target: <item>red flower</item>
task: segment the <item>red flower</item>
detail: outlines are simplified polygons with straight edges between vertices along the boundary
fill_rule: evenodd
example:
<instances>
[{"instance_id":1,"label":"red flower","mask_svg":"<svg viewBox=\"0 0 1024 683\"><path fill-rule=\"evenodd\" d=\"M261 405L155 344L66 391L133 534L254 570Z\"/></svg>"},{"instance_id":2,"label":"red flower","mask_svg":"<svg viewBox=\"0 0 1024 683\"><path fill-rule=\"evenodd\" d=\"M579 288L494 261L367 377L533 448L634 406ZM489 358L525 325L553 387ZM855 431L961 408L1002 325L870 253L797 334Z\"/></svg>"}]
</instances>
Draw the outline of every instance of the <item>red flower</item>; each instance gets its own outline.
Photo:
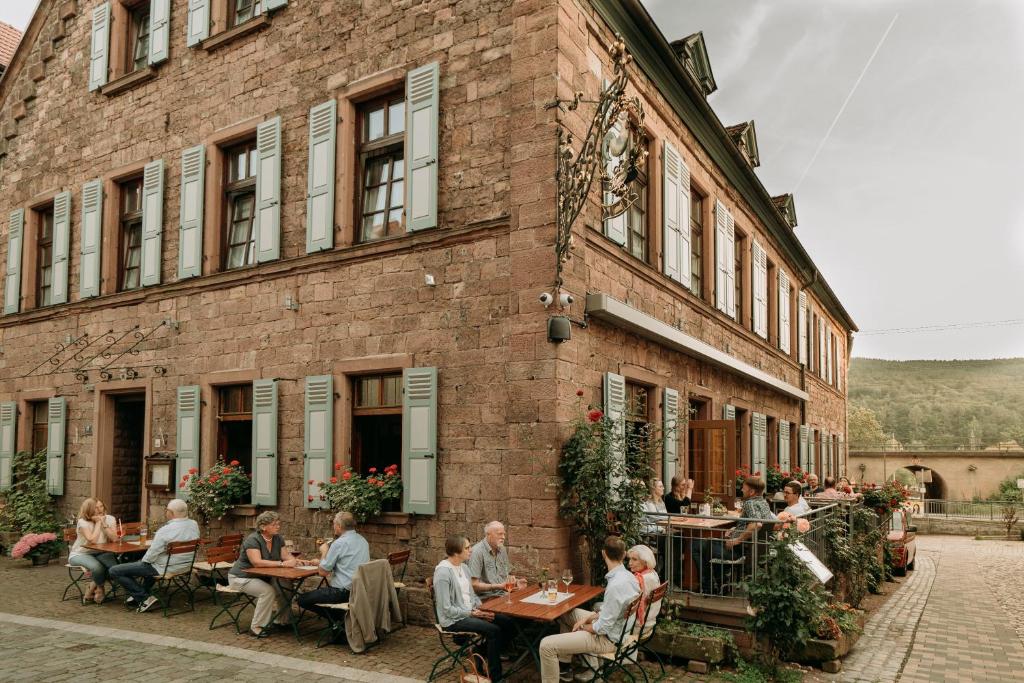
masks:
<instances>
[{"instance_id":1,"label":"red flower","mask_svg":"<svg viewBox=\"0 0 1024 683\"><path fill-rule=\"evenodd\" d=\"M591 423L595 423L602 419L604 415L602 411L598 409L591 409L587 414L587 418Z\"/></svg>"},{"instance_id":2,"label":"red flower","mask_svg":"<svg viewBox=\"0 0 1024 683\"><path fill-rule=\"evenodd\" d=\"M386 474L387 477L393 477L397 475L397 472L393 471L388 471Z\"/></svg>"},{"instance_id":3,"label":"red flower","mask_svg":"<svg viewBox=\"0 0 1024 683\"><path fill-rule=\"evenodd\" d=\"M370 484L376 484L377 482L377 480L376 479L371 477L366 481Z\"/></svg>"},{"instance_id":4,"label":"red flower","mask_svg":"<svg viewBox=\"0 0 1024 683\"><path fill-rule=\"evenodd\" d=\"M213 484L217 483L220 479L220 477L216 476L212 476L209 478L209 482Z\"/></svg>"},{"instance_id":5,"label":"red flower","mask_svg":"<svg viewBox=\"0 0 1024 683\"><path fill-rule=\"evenodd\" d=\"M228 463L232 466L236 466L240 465L240 462L237 460L233 460Z\"/></svg>"},{"instance_id":6,"label":"red flower","mask_svg":"<svg viewBox=\"0 0 1024 683\"><path fill-rule=\"evenodd\" d=\"M310 502L313 502L314 498L312 495L309 495L307 499L309 503Z\"/></svg>"},{"instance_id":7,"label":"red flower","mask_svg":"<svg viewBox=\"0 0 1024 683\"><path fill-rule=\"evenodd\" d=\"M342 463L337 463L333 466L336 471L341 470L342 465L340 464Z\"/></svg>"},{"instance_id":8,"label":"red flower","mask_svg":"<svg viewBox=\"0 0 1024 683\"><path fill-rule=\"evenodd\" d=\"M337 482L337 477L333 476L331 477L330 478L330 483L332 484L336 484Z\"/></svg>"},{"instance_id":9,"label":"red flower","mask_svg":"<svg viewBox=\"0 0 1024 683\"><path fill-rule=\"evenodd\" d=\"M342 478L345 480L350 480L352 475L351 471L346 471L342 474Z\"/></svg>"},{"instance_id":10,"label":"red flower","mask_svg":"<svg viewBox=\"0 0 1024 683\"><path fill-rule=\"evenodd\" d=\"M228 485L228 481L227 480L223 480L222 482L221 480L221 487L225 487Z\"/></svg>"},{"instance_id":11,"label":"red flower","mask_svg":"<svg viewBox=\"0 0 1024 683\"><path fill-rule=\"evenodd\" d=\"M307 481L309 485L313 485L315 480L311 479Z\"/></svg>"},{"instance_id":12,"label":"red flower","mask_svg":"<svg viewBox=\"0 0 1024 683\"><path fill-rule=\"evenodd\" d=\"M584 391L582 389L578 389L580 390L577 390L576 394L578 397L582 397L584 395Z\"/></svg>"},{"instance_id":13,"label":"red flower","mask_svg":"<svg viewBox=\"0 0 1024 683\"><path fill-rule=\"evenodd\" d=\"M373 467L372 467L367 471L372 474L377 472L377 468Z\"/></svg>"},{"instance_id":14,"label":"red flower","mask_svg":"<svg viewBox=\"0 0 1024 683\"><path fill-rule=\"evenodd\" d=\"M186 482L182 481L184 482L180 483L179 488L184 489L186 486Z\"/></svg>"},{"instance_id":15,"label":"red flower","mask_svg":"<svg viewBox=\"0 0 1024 683\"><path fill-rule=\"evenodd\" d=\"M375 482L378 487L383 487L385 484L386 483L382 480L378 480Z\"/></svg>"},{"instance_id":16,"label":"red flower","mask_svg":"<svg viewBox=\"0 0 1024 683\"><path fill-rule=\"evenodd\" d=\"M193 467L192 469L191 467L188 471L189 474L194 474L198 473L198 469Z\"/></svg>"}]
</instances>

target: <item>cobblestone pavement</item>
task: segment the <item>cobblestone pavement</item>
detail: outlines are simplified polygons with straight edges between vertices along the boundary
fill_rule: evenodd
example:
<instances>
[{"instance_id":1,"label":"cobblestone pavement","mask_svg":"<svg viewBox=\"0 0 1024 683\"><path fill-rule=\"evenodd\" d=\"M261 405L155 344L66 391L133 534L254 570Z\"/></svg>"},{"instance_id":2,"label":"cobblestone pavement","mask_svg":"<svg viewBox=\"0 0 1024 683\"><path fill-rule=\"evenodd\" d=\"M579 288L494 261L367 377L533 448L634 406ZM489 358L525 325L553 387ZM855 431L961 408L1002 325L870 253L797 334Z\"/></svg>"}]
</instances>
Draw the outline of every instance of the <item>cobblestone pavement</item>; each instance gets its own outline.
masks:
<instances>
[{"instance_id":1,"label":"cobblestone pavement","mask_svg":"<svg viewBox=\"0 0 1024 683\"><path fill-rule=\"evenodd\" d=\"M869 620L863 636L845 662L843 672L831 679L852 682L940 683L966 681L977 683L1002 682L1021 679L1024 668L1024 644L1020 611L1024 606L1020 595L1021 577L1024 570L1024 544L1019 542L977 541L967 537L939 536L919 536L916 570L891 599Z\"/></svg>"}]
</instances>

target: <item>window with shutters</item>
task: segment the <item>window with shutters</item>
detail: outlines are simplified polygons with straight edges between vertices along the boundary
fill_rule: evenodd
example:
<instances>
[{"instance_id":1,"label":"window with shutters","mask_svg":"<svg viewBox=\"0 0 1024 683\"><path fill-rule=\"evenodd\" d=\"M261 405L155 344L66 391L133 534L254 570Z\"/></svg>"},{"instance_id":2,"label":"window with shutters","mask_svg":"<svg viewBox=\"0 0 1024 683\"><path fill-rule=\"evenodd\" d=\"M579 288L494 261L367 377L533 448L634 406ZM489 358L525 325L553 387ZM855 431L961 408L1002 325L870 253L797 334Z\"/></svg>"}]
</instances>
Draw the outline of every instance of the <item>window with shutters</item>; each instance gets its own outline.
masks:
<instances>
[{"instance_id":1,"label":"window with shutters","mask_svg":"<svg viewBox=\"0 0 1024 683\"><path fill-rule=\"evenodd\" d=\"M122 182L118 185L119 207L118 292L136 289L141 286L142 224L142 202L143 178L139 176Z\"/></svg>"},{"instance_id":2,"label":"window with shutters","mask_svg":"<svg viewBox=\"0 0 1024 683\"><path fill-rule=\"evenodd\" d=\"M690 256L691 262L691 291L698 297L703 299L704 295L703 260L704 218L705 198L696 189L691 186L690 209L690 238L691 252Z\"/></svg>"},{"instance_id":3,"label":"window with shutters","mask_svg":"<svg viewBox=\"0 0 1024 683\"><path fill-rule=\"evenodd\" d=\"M30 444L31 452L38 453L47 449L48 441L48 401L37 401L28 403L28 413L31 419L31 425Z\"/></svg>"},{"instance_id":4,"label":"window with shutters","mask_svg":"<svg viewBox=\"0 0 1024 683\"><path fill-rule=\"evenodd\" d=\"M54 206L51 204L36 211L38 231L36 254L36 281L37 285L36 298L36 305L40 307L52 304L54 228Z\"/></svg>"},{"instance_id":5,"label":"window with shutters","mask_svg":"<svg viewBox=\"0 0 1024 683\"><path fill-rule=\"evenodd\" d=\"M734 252L734 286L735 308L735 320L742 325L744 324L743 311L743 301L744 249L745 236L737 230L735 231Z\"/></svg>"},{"instance_id":6,"label":"window with shutters","mask_svg":"<svg viewBox=\"0 0 1024 683\"><path fill-rule=\"evenodd\" d=\"M263 9L261 0L228 0L229 4L229 25L232 27L237 26L261 15Z\"/></svg>"},{"instance_id":7,"label":"window with shutters","mask_svg":"<svg viewBox=\"0 0 1024 683\"><path fill-rule=\"evenodd\" d=\"M129 73L146 68L148 64L150 45L149 47L150 31L150 0L145 0L130 9L130 15L127 28L129 32L126 44L129 48L126 52L127 59L125 67L125 73Z\"/></svg>"},{"instance_id":8,"label":"window with shutters","mask_svg":"<svg viewBox=\"0 0 1024 683\"><path fill-rule=\"evenodd\" d=\"M405 94L398 91L358 105L358 119L359 141L357 152L358 164L358 176L361 180L357 207L357 242L367 242L401 234L404 230L405 161L404 156L405 130Z\"/></svg>"},{"instance_id":9,"label":"window with shutters","mask_svg":"<svg viewBox=\"0 0 1024 683\"><path fill-rule=\"evenodd\" d=\"M652 389L644 385L628 381L625 385L625 421L627 453L628 462L641 456L647 445L650 433L650 397Z\"/></svg>"},{"instance_id":10,"label":"window with shutters","mask_svg":"<svg viewBox=\"0 0 1024 683\"><path fill-rule=\"evenodd\" d=\"M223 150L226 158L223 197L224 216L223 241L222 252L224 256L223 268L227 270L241 268L255 263L255 242L254 225L256 194L256 175L258 167L258 157L255 137Z\"/></svg>"},{"instance_id":11,"label":"window with shutters","mask_svg":"<svg viewBox=\"0 0 1024 683\"><path fill-rule=\"evenodd\" d=\"M217 402L217 457L227 462L237 460L247 473L251 474L253 470L252 454L253 450L252 438L253 428L253 387L251 383L233 385L223 385L216 388L215 394ZM247 498L239 502L249 503Z\"/></svg>"},{"instance_id":12,"label":"window with shutters","mask_svg":"<svg viewBox=\"0 0 1024 683\"><path fill-rule=\"evenodd\" d=\"M630 183L630 193L635 199L625 212L615 215L606 214L603 218L605 234L609 236L616 235L613 239L634 257L646 262L648 258L649 229L647 224L648 218L647 202L648 198L648 161L637 167L637 173ZM636 144L642 144L646 147L648 142L638 130L631 130L628 139L628 144L618 156L606 154L604 160L608 174L614 173L619 166L627 161ZM614 198L607 188L603 188L606 203L611 202ZM632 120L628 123L632 129L636 125Z\"/></svg>"},{"instance_id":13,"label":"window with shutters","mask_svg":"<svg viewBox=\"0 0 1024 683\"><path fill-rule=\"evenodd\" d=\"M402 460L402 373L358 376L352 378L354 399L352 417L352 469L363 475L369 474L372 467L379 473L389 466L397 464L401 470Z\"/></svg>"}]
</instances>

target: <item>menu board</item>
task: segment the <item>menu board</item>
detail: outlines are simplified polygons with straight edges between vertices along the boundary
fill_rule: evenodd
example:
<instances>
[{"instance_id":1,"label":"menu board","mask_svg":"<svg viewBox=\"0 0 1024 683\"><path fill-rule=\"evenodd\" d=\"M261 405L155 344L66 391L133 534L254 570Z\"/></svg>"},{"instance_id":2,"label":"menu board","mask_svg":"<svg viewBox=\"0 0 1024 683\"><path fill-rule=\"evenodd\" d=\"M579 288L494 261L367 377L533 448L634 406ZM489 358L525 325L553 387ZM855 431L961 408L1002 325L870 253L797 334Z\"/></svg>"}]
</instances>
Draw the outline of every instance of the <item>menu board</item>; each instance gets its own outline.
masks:
<instances>
[{"instance_id":1,"label":"menu board","mask_svg":"<svg viewBox=\"0 0 1024 683\"><path fill-rule=\"evenodd\" d=\"M795 542L790 547L794 553L808 568L822 584L826 583L833 577L833 573L818 559L814 553L801 542Z\"/></svg>"}]
</instances>

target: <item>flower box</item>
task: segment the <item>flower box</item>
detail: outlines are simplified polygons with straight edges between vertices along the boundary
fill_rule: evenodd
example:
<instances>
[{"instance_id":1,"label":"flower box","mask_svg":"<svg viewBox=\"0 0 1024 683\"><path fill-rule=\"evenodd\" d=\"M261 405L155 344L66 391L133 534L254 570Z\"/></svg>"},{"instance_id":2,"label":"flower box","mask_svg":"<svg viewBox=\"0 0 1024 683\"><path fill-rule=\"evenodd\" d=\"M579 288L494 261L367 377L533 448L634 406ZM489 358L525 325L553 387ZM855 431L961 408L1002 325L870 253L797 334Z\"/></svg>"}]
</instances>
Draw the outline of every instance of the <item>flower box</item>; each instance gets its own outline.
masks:
<instances>
[{"instance_id":1,"label":"flower box","mask_svg":"<svg viewBox=\"0 0 1024 683\"><path fill-rule=\"evenodd\" d=\"M717 664L723 662L726 657L726 643L722 640L716 638L698 637L680 633L657 632L647 645L650 650L659 654L690 660L696 660L705 662L709 664Z\"/></svg>"},{"instance_id":2,"label":"flower box","mask_svg":"<svg viewBox=\"0 0 1024 683\"><path fill-rule=\"evenodd\" d=\"M789 659L793 662L820 666L825 663L840 659L848 654L860 637L861 632L844 633L839 639L833 640L812 639L806 642L802 648L794 653ZM857 618L857 622L862 632L866 619L862 612Z\"/></svg>"},{"instance_id":3,"label":"flower box","mask_svg":"<svg viewBox=\"0 0 1024 683\"><path fill-rule=\"evenodd\" d=\"M257 506L253 504L239 504L233 506L226 511L228 515L236 517L255 517L257 513Z\"/></svg>"}]
</instances>

